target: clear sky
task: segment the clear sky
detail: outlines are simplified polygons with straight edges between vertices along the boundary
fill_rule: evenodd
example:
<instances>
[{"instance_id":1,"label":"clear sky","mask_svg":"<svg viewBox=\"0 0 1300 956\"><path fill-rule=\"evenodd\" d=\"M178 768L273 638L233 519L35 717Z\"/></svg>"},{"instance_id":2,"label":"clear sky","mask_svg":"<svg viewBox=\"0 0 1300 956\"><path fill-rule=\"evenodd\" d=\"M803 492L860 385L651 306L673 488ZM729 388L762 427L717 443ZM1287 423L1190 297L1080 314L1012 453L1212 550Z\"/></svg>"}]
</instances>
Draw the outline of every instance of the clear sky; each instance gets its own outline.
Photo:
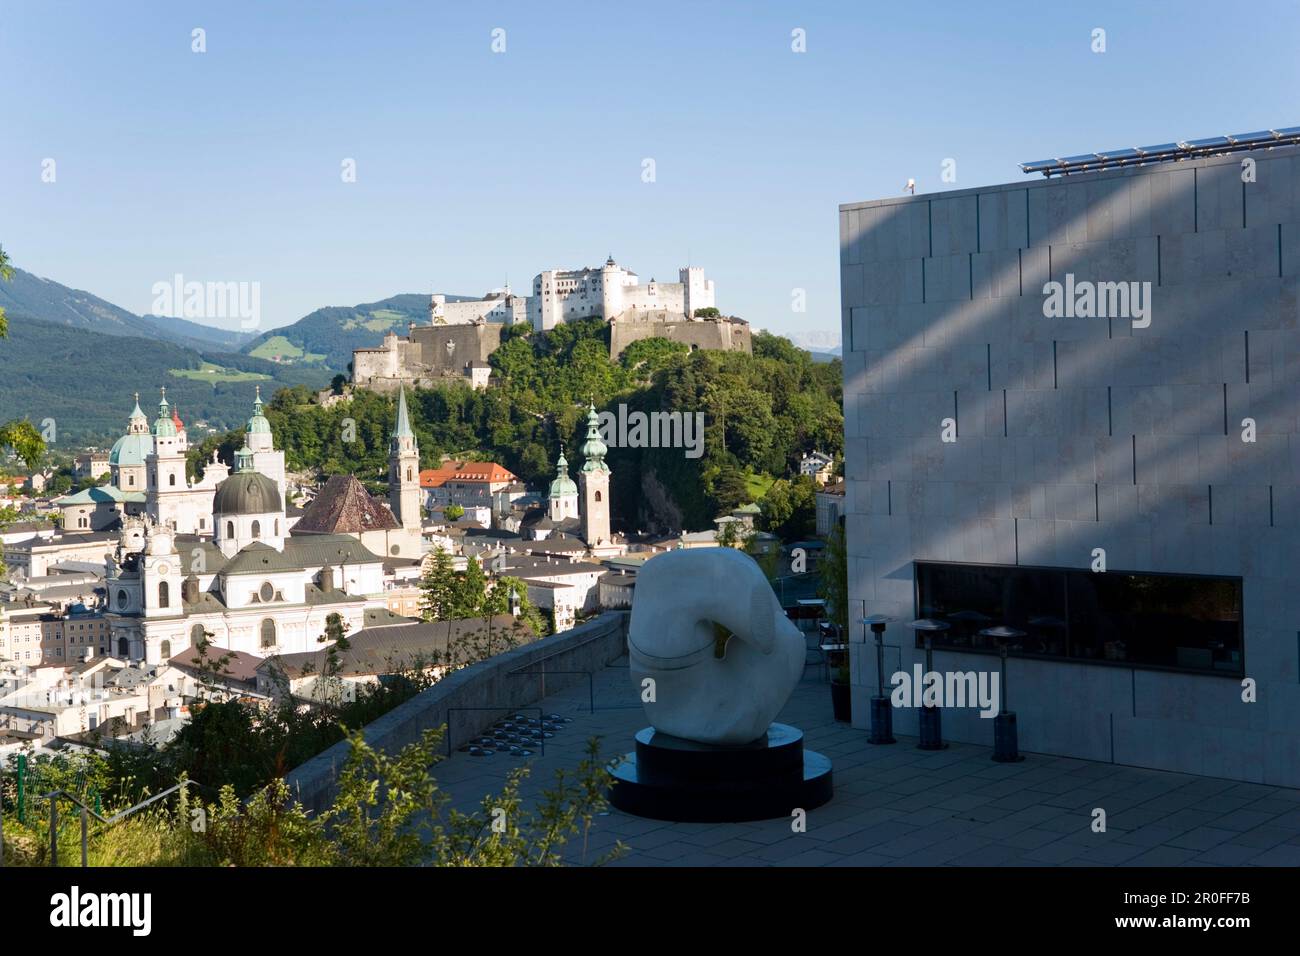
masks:
<instances>
[{"instance_id":1,"label":"clear sky","mask_svg":"<svg viewBox=\"0 0 1300 956\"><path fill-rule=\"evenodd\" d=\"M837 204L897 195L911 176L919 193L1020 180L1019 160L1300 124L1300 5L1294 2L989 3L983 2L618 3L146 2L0 3L0 241L19 267L98 294L137 313L151 310L153 284L181 272L187 280L259 282L264 327L285 324L322 305L354 305L404 291L479 295L508 280L522 292L541 269L599 265L608 253L643 277L671 280L689 260L716 280L719 307L784 334L838 329ZM955 185L939 180L945 158L957 160ZM1092 53L1092 30L1106 29L1106 53ZM191 52L195 27L205 29L207 53ZM792 310L793 289L806 289L807 312ZM343 160L356 160L356 183L342 182ZM794 29L806 30L806 53L792 52ZM45 159L55 159L55 183L41 182ZM491 51L495 28L505 30L505 53ZM642 182L646 158L655 160L655 182Z\"/></svg>"}]
</instances>

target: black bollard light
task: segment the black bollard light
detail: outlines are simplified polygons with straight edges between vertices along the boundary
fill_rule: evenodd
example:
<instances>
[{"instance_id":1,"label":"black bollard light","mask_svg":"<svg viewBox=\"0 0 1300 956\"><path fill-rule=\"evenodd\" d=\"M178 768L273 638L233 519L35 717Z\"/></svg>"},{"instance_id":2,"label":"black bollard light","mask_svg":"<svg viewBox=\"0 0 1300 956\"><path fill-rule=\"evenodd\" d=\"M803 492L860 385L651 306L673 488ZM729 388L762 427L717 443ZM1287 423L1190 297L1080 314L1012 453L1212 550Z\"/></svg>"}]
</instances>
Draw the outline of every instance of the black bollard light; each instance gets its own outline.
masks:
<instances>
[{"instance_id":1,"label":"black bollard light","mask_svg":"<svg viewBox=\"0 0 1300 956\"><path fill-rule=\"evenodd\" d=\"M1018 752L1018 731L1016 714L1007 708L1008 695L1006 666L1009 642L1025 636L1025 632L1002 625L981 630L979 634L992 638L998 642L1001 661L1000 694L999 711L994 718L994 749L992 760L999 762L1017 762L1024 759Z\"/></svg>"},{"instance_id":2,"label":"black bollard light","mask_svg":"<svg viewBox=\"0 0 1300 956\"><path fill-rule=\"evenodd\" d=\"M923 702L919 716L919 740L918 749L927 750L940 750L948 746L943 742L941 727L941 708ZM913 630L924 634L924 645L926 653L926 674L933 673L933 636L949 629L950 625L946 622L928 619L921 619L912 622L907 626ZM922 689L918 688L913 693L923 693Z\"/></svg>"},{"instance_id":3,"label":"black bollard light","mask_svg":"<svg viewBox=\"0 0 1300 956\"><path fill-rule=\"evenodd\" d=\"M870 699L871 730L869 744L880 745L897 743L892 733L892 711L890 699L884 692L883 674L884 664L884 648L883 639L887 624L893 619L881 614L875 614L863 619L862 623L867 624L875 637L876 646L878 684L878 693Z\"/></svg>"}]
</instances>

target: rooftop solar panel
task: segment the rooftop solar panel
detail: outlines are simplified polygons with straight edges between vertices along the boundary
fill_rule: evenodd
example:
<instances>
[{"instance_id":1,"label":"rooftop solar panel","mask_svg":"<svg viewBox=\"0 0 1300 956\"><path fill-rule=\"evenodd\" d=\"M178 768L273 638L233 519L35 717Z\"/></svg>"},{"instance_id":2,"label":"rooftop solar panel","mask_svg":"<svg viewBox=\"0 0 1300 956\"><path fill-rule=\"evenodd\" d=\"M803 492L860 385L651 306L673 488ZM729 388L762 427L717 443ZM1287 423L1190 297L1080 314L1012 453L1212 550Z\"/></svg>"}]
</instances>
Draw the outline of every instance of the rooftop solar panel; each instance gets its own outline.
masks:
<instances>
[{"instance_id":1,"label":"rooftop solar panel","mask_svg":"<svg viewBox=\"0 0 1300 956\"><path fill-rule=\"evenodd\" d=\"M1229 137L1234 143L1240 143L1251 144L1263 142L1272 142L1275 138L1274 133L1270 130L1239 134L1235 134Z\"/></svg>"},{"instance_id":2,"label":"rooftop solar panel","mask_svg":"<svg viewBox=\"0 0 1300 956\"><path fill-rule=\"evenodd\" d=\"M1132 148L1123 148L1084 154L1053 160L1043 160L1019 164L1025 173L1041 173L1046 176L1061 175L1116 167L1211 156L1246 150L1270 149L1276 146L1289 146L1300 145L1300 127L1286 127L1277 129L1257 131L1227 136L1217 136Z\"/></svg>"}]
</instances>

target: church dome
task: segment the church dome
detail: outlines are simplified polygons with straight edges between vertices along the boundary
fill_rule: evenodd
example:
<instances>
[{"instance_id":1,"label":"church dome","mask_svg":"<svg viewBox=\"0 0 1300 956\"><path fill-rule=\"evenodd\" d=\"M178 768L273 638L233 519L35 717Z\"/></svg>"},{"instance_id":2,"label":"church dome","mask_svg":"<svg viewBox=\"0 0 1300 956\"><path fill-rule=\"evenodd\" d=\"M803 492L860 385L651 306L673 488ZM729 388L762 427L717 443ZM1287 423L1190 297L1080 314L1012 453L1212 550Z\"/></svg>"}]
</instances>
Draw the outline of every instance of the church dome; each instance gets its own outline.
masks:
<instances>
[{"instance_id":1,"label":"church dome","mask_svg":"<svg viewBox=\"0 0 1300 956\"><path fill-rule=\"evenodd\" d=\"M278 512L282 510L278 486L275 481L257 471L237 471L218 485L213 502L213 515L251 515Z\"/></svg>"},{"instance_id":2,"label":"church dome","mask_svg":"<svg viewBox=\"0 0 1300 956\"><path fill-rule=\"evenodd\" d=\"M144 465L146 456L153 451L153 438L151 434L125 434L113 445L109 457L110 465L125 466Z\"/></svg>"},{"instance_id":3,"label":"church dome","mask_svg":"<svg viewBox=\"0 0 1300 956\"><path fill-rule=\"evenodd\" d=\"M549 497L558 498L570 495L577 495L578 491L576 484L568 475L568 462L562 451L557 462L557 476L550 484Z\"/></svg>"},{"instance_id":4,"label":"church dome","mask_svg":"<svg viewBox=\"0 0 1300 956\"><path fill-rule=\"evenodd\" d=\"M263 403L260 397L260 384L256 389L256 396L254 406L254 413L247 423L247 432L251 434L271 434L271 427L269 421L263 414Z\"/></svg>"}]
</instances>

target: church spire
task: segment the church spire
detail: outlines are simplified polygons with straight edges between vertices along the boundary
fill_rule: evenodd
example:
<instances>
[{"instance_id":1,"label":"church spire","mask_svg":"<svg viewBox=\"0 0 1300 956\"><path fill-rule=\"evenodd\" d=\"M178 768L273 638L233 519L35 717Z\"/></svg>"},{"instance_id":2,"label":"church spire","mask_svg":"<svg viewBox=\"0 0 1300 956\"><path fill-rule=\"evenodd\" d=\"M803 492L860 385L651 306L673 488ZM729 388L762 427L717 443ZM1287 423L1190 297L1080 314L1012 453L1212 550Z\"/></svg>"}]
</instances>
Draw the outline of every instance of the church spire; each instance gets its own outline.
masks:
<instances>
[{"instance_id":1,"label":"church spire","mask_svg":"<svg viewBox=\"0 0 1300 956\"><path fill-rule=\"evenodd\" d=\"M158 417L155 422L153 431L154 437L175 437L177 432L166 396L166 389L162 386Z\"/></svg>"},{"instance_id":2,"label":"church spire","mask_svg":"<svg viewBox=\"0 0 1300 956\"><path fill-rule=\"evenodd\" d=\"M395 445L403 439L409 439L414 444L415 436L410 424L404 390L404 386L400 386L396 423L393 431L390 437L394 440Z\"/></svg>"},{"instance_id":3,"label":"church spire","mask_svg":"<svg viewBox=\"0 0 1300 956\"><path fill-rule=\"evenodd\" d=\"M586 440L581 449L584 459L582 469L583 473L600 472L608 472L609 469L603 458L609 450L599 434L599 418L592 401L589 405L587 420L588 428Z\"/></svg>"}]
</instances>

